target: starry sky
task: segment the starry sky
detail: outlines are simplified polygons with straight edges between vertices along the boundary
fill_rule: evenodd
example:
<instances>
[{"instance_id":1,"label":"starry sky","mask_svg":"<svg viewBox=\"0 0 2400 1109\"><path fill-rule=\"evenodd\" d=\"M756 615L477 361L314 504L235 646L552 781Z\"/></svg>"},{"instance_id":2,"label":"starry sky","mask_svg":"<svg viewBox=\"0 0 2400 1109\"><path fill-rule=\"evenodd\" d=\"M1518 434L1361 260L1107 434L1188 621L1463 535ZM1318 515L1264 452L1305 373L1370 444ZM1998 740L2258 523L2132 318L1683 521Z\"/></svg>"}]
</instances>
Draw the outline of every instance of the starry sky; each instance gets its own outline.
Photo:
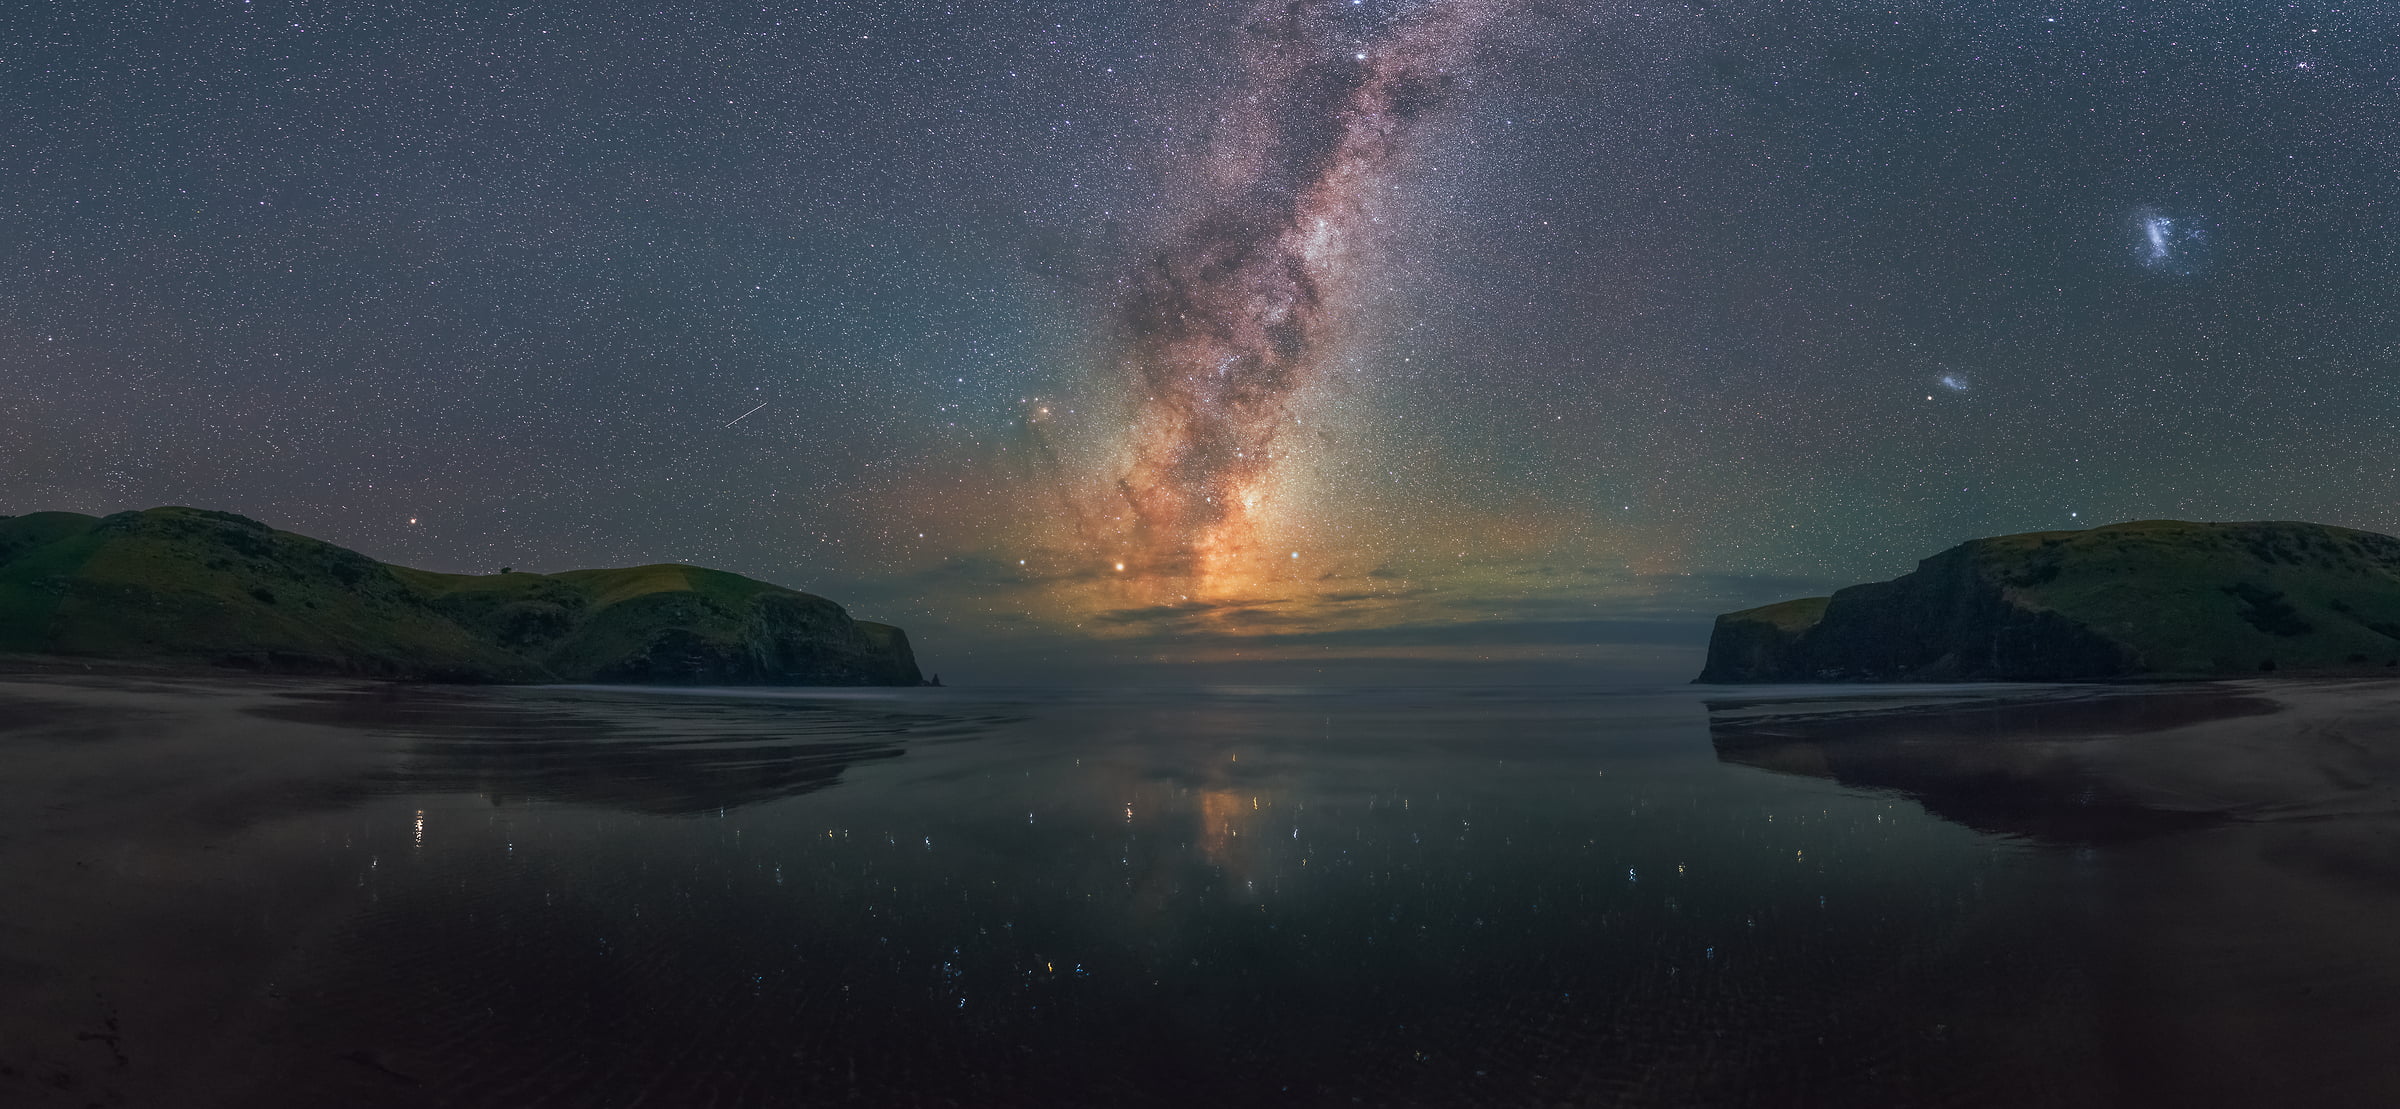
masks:
<instances>
[{"instance_id":1,"label":"starry sky","mask_svg":"<svg viewBox=\"0 0 2400 1109\"><path fill-rule=\"evenodd\" d=\"M404 564L455 571L693 561L811 590L910 629L926 667L956 681L1062 680L1108 672L1688 677L1712 613L1894 574L1967 537L2148 518L2309 520L2400 533L2394 441L2400 429L2400 7L2360 3L1365 0L674 5L33 1L0 17L0 513L188 504L236 511Z\"/></svg>"}]
</instances>

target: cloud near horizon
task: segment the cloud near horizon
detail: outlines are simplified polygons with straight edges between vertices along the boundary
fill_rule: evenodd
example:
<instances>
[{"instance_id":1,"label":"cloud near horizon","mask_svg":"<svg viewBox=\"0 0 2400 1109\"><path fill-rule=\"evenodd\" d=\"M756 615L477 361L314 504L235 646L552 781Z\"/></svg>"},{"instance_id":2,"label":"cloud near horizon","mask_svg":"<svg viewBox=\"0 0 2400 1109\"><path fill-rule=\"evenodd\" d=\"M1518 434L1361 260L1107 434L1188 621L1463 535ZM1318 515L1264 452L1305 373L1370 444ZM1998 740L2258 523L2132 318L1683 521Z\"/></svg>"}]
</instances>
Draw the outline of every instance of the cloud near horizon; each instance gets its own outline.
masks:
<instances>
[{"instance_id":1,"label":"cloud near horizon","mask_svg":"<svg viewBox=\"0 0 2400 1109\"><path fill-rule=\"evenodd\" d=\"M1049 574L991 559L956 559L914 577L920 604L935 611L984 605L977 619L924 624L921 649L936 658L954 653L973 666L1091 665L1223 662L1392 663L1510 661L1597 662L1627 654L1639 658L1673 657L1679 667L1703 647L1716 614L1780 600L1829 592L1837 583L1804 577L1728 574L1641 574L1590 566L1537 567L1446 582L1392 573L1390 589L1358 588L1280 597L1244 597L1097 608L1064 622L1042 615L1055 609L1039 602L1051 590L1089 585L1098 575Z\"/></svg>"}]
</instances>

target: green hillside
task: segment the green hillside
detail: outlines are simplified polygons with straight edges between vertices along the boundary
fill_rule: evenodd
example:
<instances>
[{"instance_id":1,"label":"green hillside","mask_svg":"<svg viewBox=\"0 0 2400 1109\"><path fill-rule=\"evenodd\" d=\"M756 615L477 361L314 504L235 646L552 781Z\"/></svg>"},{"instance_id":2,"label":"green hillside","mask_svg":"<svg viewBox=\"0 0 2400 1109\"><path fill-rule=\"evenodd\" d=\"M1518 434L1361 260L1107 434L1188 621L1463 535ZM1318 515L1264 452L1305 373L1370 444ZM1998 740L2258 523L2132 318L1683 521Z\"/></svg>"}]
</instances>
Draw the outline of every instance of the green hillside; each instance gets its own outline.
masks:
<instances>
[{"instance_id":1,"label":"green hillside","mask_svg":"<svg viewBox=\"0 0 2400 1109\"><path fill-rule=\"evenodd\" d=\"M2273 674L2389 674L2400 665L2400 538L2322 525L2284 522L2221 524L2147 520L2080 531L2031 533L1975 540L1935 556L1898 580L1846 588L1829 598L1786 603L1719 616L1703 681L2195 678Z\"/></svg>"},{"instance_id":2,"label":"green hillside","mask_svg":"<svg viewBox=\"0 0 2400 1109\"><path fill-rule=\"evenodd\" d=\"M656 682L755 684L915 684L919 677L905 634L895 627L854 621L830 600L720 571L674 564L545 574L450 575L387 565L339 547L230 514L185 508L162 508L98 518L62 512L0 518L0 652L203 663L282 672L403 676L438 680Z\"/></svg>"}]
</instances>

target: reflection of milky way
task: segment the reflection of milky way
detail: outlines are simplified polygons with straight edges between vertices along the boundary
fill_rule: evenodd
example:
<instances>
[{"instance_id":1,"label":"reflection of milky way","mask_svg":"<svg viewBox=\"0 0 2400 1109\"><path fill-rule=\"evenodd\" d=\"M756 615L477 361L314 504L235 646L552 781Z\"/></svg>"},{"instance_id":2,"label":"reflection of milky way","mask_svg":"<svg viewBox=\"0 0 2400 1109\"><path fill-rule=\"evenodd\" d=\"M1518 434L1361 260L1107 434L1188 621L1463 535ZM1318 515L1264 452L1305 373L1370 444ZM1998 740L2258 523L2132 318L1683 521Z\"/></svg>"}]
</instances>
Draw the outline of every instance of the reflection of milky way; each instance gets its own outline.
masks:
<instances>
[{"instance_id":1,"label":"reflection of milky way","mask_svg":"<svg viewBox=\"0 0 2400 1109\"><path fill-rule=\"evenodd\" d=\"M1131 372L1141 400L1127 467L1117 484L1130 512L1127 569L1138 576L1184 579L1197 591L1230 585L1260 552L1262 519L1277 497L1281 430L1291 417L1290 402L1317 378L1356 258L1369 193L1387 176L1408 127L1448 100L1461 79L1455 69L1500 0L1436 0L1381 26L1366 26L1359 4L1305 2L1261 4L1242 30L1247 97L1226 120L1195 217L1145 266L1124 306Z\"/></svg>"}]
</instances>

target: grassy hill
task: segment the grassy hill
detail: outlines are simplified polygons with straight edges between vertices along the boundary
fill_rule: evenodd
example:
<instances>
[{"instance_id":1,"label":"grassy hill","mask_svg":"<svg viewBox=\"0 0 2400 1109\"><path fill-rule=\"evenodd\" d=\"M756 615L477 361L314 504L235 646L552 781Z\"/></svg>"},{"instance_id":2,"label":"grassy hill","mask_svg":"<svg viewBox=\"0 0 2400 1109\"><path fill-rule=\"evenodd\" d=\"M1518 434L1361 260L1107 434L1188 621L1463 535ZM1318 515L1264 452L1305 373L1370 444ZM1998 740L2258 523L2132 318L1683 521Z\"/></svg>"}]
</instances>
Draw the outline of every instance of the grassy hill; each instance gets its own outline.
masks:
<instances>
[{"instance_id":1,"label":"grassy hill","mask_svg":"<svg viewBox=\"0 0 2400 1109\"><path fill-rule=\"evenodd\" d=\"M450 575L387 565L339 547L230 514L185 508L162 508L97 518L67 512L0 518L0 651L201 663L283 672L374 675L469 681L677 682L717 684L915 684L920 678L904 633L891 626L854 621L833 601L725 572L676 564L544 574Z\"/></svg>"},{"instance_id":2,"label":"grassy hill","mask_svg":"<svg viewBox=\"0 0 2400 1109\"><path fill-rule=\"evenodd\" d=\"M2124 677L2198 678L2284 674L2393 674L2400 665L2400 538L2322 525L2284 522L2219 524L2145 520L2081 531L2031 533L1976 540L1929 558L1901 579L1846 588L1827 598L1796 601L1719 616L1701 681L1915 680L2051 680Z\"/></svg>"}]
</instances>

